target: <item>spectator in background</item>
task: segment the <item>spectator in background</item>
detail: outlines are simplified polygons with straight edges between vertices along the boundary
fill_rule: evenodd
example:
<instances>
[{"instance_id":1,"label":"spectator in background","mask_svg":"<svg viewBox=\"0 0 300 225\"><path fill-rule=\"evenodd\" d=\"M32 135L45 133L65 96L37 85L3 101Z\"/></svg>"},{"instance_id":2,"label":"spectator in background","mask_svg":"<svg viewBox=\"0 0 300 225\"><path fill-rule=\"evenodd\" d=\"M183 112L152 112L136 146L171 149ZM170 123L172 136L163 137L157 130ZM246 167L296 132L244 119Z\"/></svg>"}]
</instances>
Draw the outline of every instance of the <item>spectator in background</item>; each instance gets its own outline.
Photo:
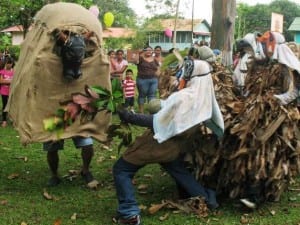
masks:
<instances>
[{"instance_id":1,"label":"spectator in background","mask_svg":"<svg viewBox=\"0 0 300 225\"><path fill-rule=\"evenodd\" d=\"M199 45L202 46L209 46L208 42L204 40L201 40Z\"/></svg>"},{"instance_id":2,"label":"spectator in background","mask_svg":"<svg viewBox=\"0 0 300 225\"><path fill-rule=\"evenodd\" d=\"M110 78L113 79L113 75L116 70L116 54L114 50L110 50L108 53L110 65Z\"/></svg>"},{"instance_id":3,"label":"spectator in background","mask_svg":"<svg viewBox=\"0 0 300 225\"><path fill-rule=\"evenodd\" d=\"M122 81L124 77L123 78L123 73L124 73L128 66L128 61L124 59L124 51L120 49L116 51L116 58L115 63L114 65L115 69L112 74L112 78L115 79L120 79L118 80Z\"/></svg>"},{"instance_id":4,"label":"spectator in background","mask_svg":"<svg viewBox=\"0 0 300 225\"><path fill-rule=\"evenodd\" d=\"M162 50L161 46L156 46L154 49L154 56L155 60L159 63L159 66L161 66L163 62L163 58L161 54Z\"/></svg>"},{"instance_id":5,"label":"spectator in background","mask_svg":"<svg viewBox=\"0 0 300 225\"><path fill-rule=\"evenodd\" d=\"M0 92L2 99L2 122L1 126L4 127L8 126L7 125L7 112L4 111L8 101L10 89L10 84L14 74L14 68L13 70L14 64L14 60L9 56L8 55L5 59L5 64L4 69L0 70Z\"/></svg>"},{"instance_id":6,"label":"spectator in background","mask_svg":"<svg viewBox=\"0 0 300 225\"><path fill-rule=\"evenodd\" d=\"M4 69L5 63L5 58L3 53L1 51L0 54L0 70Z\"/></svg>"},{"instance_id":7,"label":"spectator in background","mask_svg":"<svg viewBox=\"0 0 300 225\"><path fill-rule=\"evenodd\" d=\"M144 113L144 104L147 99L148 103L151 100L156 98L156 93L158 89L158 82L159 64L155 59L153 55L153 51L152 47L148 46L144 48L142 52L140 52L139 57L139 61L137 65L137 80L136 80L138 92L138 99L139 111L140 113Z\"/></svg>"},{"instance_id":8,"label":"spectator in background","mask_svg":"<svg viewBox=\"0 0 300 225\"><path fill-rule=\"evenodd\" d=\"M134 112L134 106L135 88L135 82L133 78L133 72L131 69L127 69L126 71L125 78L123 81L122 86L123 84L123 88L125 99L125 105L123 105L131 111Z\"/></svg>"}]
</instances>

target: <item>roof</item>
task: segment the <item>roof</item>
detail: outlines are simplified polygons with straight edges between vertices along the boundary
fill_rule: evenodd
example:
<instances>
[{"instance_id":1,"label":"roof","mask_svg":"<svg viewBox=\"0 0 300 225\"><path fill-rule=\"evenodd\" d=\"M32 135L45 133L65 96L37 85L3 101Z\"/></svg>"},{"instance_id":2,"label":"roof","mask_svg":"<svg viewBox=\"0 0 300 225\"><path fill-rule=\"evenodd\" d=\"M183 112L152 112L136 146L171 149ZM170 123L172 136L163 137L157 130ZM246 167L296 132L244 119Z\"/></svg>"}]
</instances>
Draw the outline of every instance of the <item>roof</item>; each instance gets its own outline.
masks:
<instances>
[{"instance_id":1,"label":"roof","mask_svg":"<svg viewBox=\"0 0 300 225\"><path fill-rule=\"evenodd\" d=\"M104 29L103 30L103 38L127 38L134 37L136 33L133 29L117 27L112 27ZM15 25L17 26L12 26L2 30L0 32L23 32L23 26L21 25Z\"/></svg>"},{"instance_id":2,"label":"roof","mask_svg":"<svg viewBox=\"0 0 300 225\"><path fill-rule=\"evenodd\" d=\"M300 17L296 17L292 23L291 24L289 28L287 29L290 31L300 31Z\"/></svg>"},{"instance_id":3,"label":"roof","mask_svg":"<svg viewBox=\"0 0 300 225\"><path fill-rule=\"evenodd\" d=\"M0 32L23 32L23 26L21 25L15 25L17 26L12 26L2 30Z\"/></svg>"},{"instance_id":4,"label":"roof","mask_svg":"<svg viewBox=\"0 0 300 225\"><path fill-rule=\"evenodd\" d=\"M111 27L109 28L103 29L103 38L128 38L133 37L137 34L136 33L133 29L117 27Z\"/></svg>"},{"instance_id":5,"label":"roof","mask_svg":"<svg viewBox=\"0 0 300 225\"><path fill-rule=\"evenodd\" d=\"M202 23L206 23L204 24L209 27L209 25L206 20L202 19L197 19L191 20L193 19L177 19L176 24L176 30L179 31L191 31L192 29L192 24L193 22L193 27ZM172 30L174 30L175 24L175 19L162 19L164 20L155 21L159 23L153 23L159 26L156 26L152 24L147 27L151 30L153 30L159 27L163 29L167 29L168 28Z\"/></svg>"}]
</instances>

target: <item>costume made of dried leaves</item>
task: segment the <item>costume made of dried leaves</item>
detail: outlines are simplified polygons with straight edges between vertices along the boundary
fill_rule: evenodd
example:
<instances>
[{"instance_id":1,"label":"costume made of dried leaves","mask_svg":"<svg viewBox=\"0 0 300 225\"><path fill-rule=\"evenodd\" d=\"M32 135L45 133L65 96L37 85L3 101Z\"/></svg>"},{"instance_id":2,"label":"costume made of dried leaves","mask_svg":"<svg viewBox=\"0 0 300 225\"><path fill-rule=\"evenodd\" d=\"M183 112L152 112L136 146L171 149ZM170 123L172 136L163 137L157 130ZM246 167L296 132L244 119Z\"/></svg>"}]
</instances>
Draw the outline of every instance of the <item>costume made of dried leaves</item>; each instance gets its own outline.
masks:
<instances>
[{"instance_id":1,"label":"costume made of dried leaves","mask_svg":"<svg viewBox=\"0 0 300 225\"><path fill-rule=\"evenodd\" d=\"M290 72L285 67L277 63L261 65L255 65L247 77L244 95L240 94L239 90L234 85L232 79L232 73L224 67L216 64L212 74L215 86L216 97L223 115L225 124L225 134L220 142L210 130L201 125L193 131L180 135L185 142L186 160L190 168L202 184L216 188L218 192L233 198L240 198L252 192L262 201L267 200L275 201L279 200L282 193L293 179L300 171L299 121L300 117L296 102L291 103L285 106L280 105L273 95L284 92L284 73ZM165 71L160 84L160 92L166 98L170 92L170 87L173 83L173 77L168 80L171 71Z\"/></svg>"}]
</instances>

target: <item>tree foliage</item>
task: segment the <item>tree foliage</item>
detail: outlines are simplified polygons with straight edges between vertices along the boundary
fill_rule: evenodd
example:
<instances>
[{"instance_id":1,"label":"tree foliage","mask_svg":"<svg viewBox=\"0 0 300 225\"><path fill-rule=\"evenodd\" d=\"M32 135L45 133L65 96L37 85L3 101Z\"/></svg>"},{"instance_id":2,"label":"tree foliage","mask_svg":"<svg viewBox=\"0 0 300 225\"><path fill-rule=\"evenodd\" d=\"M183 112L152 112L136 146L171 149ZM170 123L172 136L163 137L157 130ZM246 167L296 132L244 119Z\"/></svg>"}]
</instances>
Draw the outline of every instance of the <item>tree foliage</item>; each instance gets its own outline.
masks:
<instances>
[{"instance_id":1,"label":"tree foliage","mask_svg":"<svg viewBox=\"0 0 300 225\"><path fill-rule=\"evenodd\" d=\"M242 38L245 34L256 31L263 32L270 30L271 22L271 16L272 12L285 15L284 16L283 33L287 41L291 41L293 38L292 34L288 30L288 28L293 21L295 17L300 16L300 5L295 3L288 0L276 0L268 5L264 4L257 4L254 6L250 6L246 4L238 4L237 10L238 16L236 20L235 38Z\"/></svg>"},{"instance_id":2,"label":"tree foliage","mask_svg":"<svg viewBox=\"0 0 300 225\"><path fill-rule=\"evenodd\" d=\"M3 28L15 25L22 25L24 30L24 34L25 36L28 30L28 29L32 23L35 15L43 6L49 3L57 2L57 0L36 0L32 1L28 0L16 0L12 1L8 0L1 0L0 3L0 15L1 13L0 22L0 28L3 29ZM87 7L92 4L92 0L71 0L67 2L71 2L83 5L83 6Z\"/></svg>"},{"instance_id":3,"label":"tree foliage","mask_svg":"<svg viewBox=\"0 0 300 225\"><path fill-rule=\"evenodd\" d=\"M154 16L166 14L173 16L175 16L176 12L177 0L145 0L146 4L145 8L150 12L150 14Z\"/></svg>"},{"instance_id":4,"label":"tree foliage","mask_svg":"<svg viewBox=\"0 0 300 225\"><path fill-rule=\"evenodd\" d=\"M100 20L103 21L103 15L107 12L112 12L114 16L114 22L112 26L115 27L119 27L132 28L136 27L136 23L137 23L136 19L136 15L134 11L130 8L128 6L128 0L109 0L111 1L103 0L93 0L93 4L97 5L99 7L100 15Z\"/></svg>"},{"instance_id":5,"label":"tree foliage","mask_svg":"<svg viewBox=\"0 0 300 225\"><path fill-rule=\"evenodd\" d=\"M32 1L26 0L16 0L12 1L8 0L0 0L0 11L1 15L0 20L0 28L3 29L10 26L17 25L23 25L26 34L26 32L33 20L35 14L45 5L49 3L57 2L57 0L36 0ZM104 0L68 0L67 2L71 2L76 3L88 8L92 5L96 5L99 7L100 15L99 17L102 22L104 13L109 11L113 13L115 18L113 25L119 27L135 27L136 21L136 15L132 9L128 7L128 0L112 0L108 1Z\"/></svg>"}]
</instances>

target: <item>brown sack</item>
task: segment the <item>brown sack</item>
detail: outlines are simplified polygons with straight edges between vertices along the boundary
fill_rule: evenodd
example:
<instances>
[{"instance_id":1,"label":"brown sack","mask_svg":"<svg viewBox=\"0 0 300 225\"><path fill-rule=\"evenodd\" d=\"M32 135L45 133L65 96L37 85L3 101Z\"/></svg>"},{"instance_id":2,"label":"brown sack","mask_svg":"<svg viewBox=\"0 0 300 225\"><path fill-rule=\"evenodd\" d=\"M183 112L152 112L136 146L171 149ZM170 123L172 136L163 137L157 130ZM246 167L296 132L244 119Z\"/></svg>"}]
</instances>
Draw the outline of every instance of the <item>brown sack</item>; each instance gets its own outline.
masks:
<instances>
[{"instance_id":1,"label":"brown sack","mask_svg":"<svg viewBox=\"0 0 300 225\"><path fill-rule=\"evenodd\" d=\"M79 5L71 3L55 3L44 6L37 14L32 29L30 30L21 46L21 51L19 59L15 69L15 74L11 86L11 93L7 108L8 113L20 135L20 139L23 144L35 142L42 142L59 139L57 134L44 131L43 126L43 119L53 116L57 109L61 107L60 103L71 99L71 94L78 92L84 93L84 85L97 85L111 90L111 86L109 78L109 62L107 57L102 48L102 28L100 23L96 17L86 9ZM63 67L60 57L52 51L56 42L53 33L54 29L67 30L75 33L82 34L92 31L94 33L87 45L87 50L93 54L84 59L81 68L83 74L79 79L69 82L64 80L62 72ZM106 131L111 119L111 114L102 112L97 114L93 121L81 125L79 117L70 127L69 126L59 138L62 139L74 136L81 136L85 137L90 136L100 141L105 141L106 137Z\"/></svg>"},{"instance_id":2,"label":"brown sack","mask_svg":"<svg viewBox=\"0 0 300 225\"><path fill-rule=\"evenodd\" d=\"M127 148L123 155L124 159L129 162L136 165L145 165L151 163L162 163L169 162L175 160L184 149L184 143L182 139L178 135L176 138L172 138L162 143L158 143L153 137L153 133L149 130L146 130L141 136L137 137L133 144Z\"/></svg>"}]
</instances>

